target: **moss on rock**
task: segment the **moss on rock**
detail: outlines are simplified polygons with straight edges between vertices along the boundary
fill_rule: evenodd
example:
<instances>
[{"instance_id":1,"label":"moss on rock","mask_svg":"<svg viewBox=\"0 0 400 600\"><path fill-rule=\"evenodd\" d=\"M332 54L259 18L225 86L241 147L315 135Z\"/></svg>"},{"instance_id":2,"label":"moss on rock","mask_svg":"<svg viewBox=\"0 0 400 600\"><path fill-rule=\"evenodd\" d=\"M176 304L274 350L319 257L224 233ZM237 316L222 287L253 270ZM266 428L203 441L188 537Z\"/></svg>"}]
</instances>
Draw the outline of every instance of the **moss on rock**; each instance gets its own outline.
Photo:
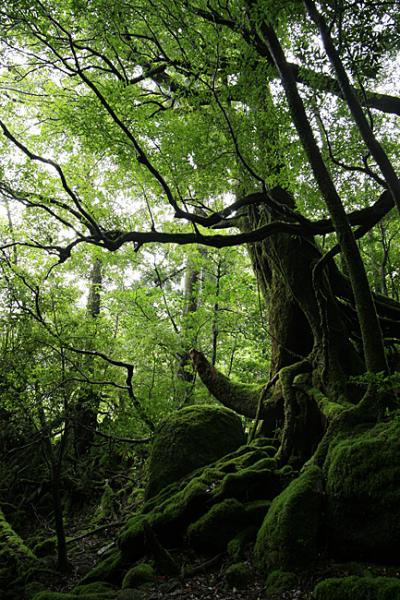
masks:
<instances>
[{"instance_id":1,"label":"moss on rock","mask_svg":"<svg viewBox=\"0 0 400 600\"><path fill-rule=\"evenodd\" d=\"M191 546L205 553L224 551L228 543L237 533L245 527L246 523L246 515L244 505L235 499L231 498L214 505L208 512L195 522L190 525L187 531L188 542Z\"/></svg>"},{"instance_id":2,"label":"moss on rock","mask_svg":"<svg viewBox=\"0 0 400 600\"><path fill-rule=\"evenodd\" d=\"M298 584L298 579L295 573L289 571L285 571L278 569L271 572L268 576L266 580L265 586L265 590L269 595L273 596L277 595L281 596L283 594L288 591L296 588Z\"/></svg>"},{"instance_id":3,"label":"moss on rock","mask_svg":"<svg viewBox=\"0 0 400 600\"><path fill-rule=\"evenodd\" d=\"M251 441L251 446L258 447L256 448L261 448L269 453L269 454L272 458L276 453L277 449L277 441L272 438L262 437L258 437Z\"/></svg>"},{"instance_id":4,"label":"moss on rock","mask_svg":"<svg viewBox=\"0 0 400 600\"><path fill-rule=\"evenodd\" d=\"M229 542L227 546L227 553L230 558L237 561L241 558L244 552L245 546L250 542L254 542L258 529L256 526L250 526L245 529L241 531L233 538Z\"/></svg>"},{"instance_id":5,"label":"moss on rock","mask_svg":"<svg viewBox=\"0 0 400 600\"><path fill-rule=\"evenodd\" d=\"M247 587L252 577L251 570L247 564L243 562L239 562L231 565L226 569L225 574L225 579L229 585L238 589L243 589Z\"/></svg>"},{"instance_id":6,"label":"moss on rock","mask_svg":"<svg viewBox=\"0 0 400 600\"><path fill-rule=\"evenodd\" d=\"M351 576L342 578L330 578L318 583L314 590L313 597L316 600L400 600L400 579L385 577L364 577Z\"/></svg>"},{"instance_id":7,"label":"moss on rock","mask_svg":"<svg viewBox=\"0 0 400 600\"><path fill-rule=\"evenodd\" d=\"M120 581L122 576L125 563L122 556L121 551L115 550L101 561L88 573L84 576L80 582L80 585L88 584L94 582L105 582L114 584L118 584Z\"/></svg>"},{"instance_id":8,"label":"moss on rock","mask_svg":"<svg viewBox=\"0 0 400 600\"><path fill-rule=\"evenodd\" d=\"M38 557L43 557L56 554L57 550L57 540L55 536L53 536L39 542L34 546L33 550L34 554Z\"/></svg>"},{"instance_id":9,"label":"moss on rock","mask_svg":"<svg viewBox=\"0 0 400 600\"><path fill-rule=\"evenodd\" d=\"M83 583L99 580L120 584L124 570L152 550L146 541L145 524L148 524L159 542L167 549L182 544L186 530L190 529L189 541L197 545L197 527L201 528L199 522L204 523L214 516L214 511L224 510L217 508L227 499L234 503L237 513L230 529L224 526L225 532L224 545L240 531L250 526L260 526L270 503L264 499L274 495L273 490L280 491L295 475L291 468L276 470L276 462L261 448L245 445L223 457L162 489L158 494L145 502L141 513L132 516L120 531L118 538L119 555L114 553L103 561L83 579ZM253 476L258 485L250 493L251 501L246 487ZM212 540L216 537L213 529ZM239 475L232 479L231 475ZM246 503L239 502L242 498ZM240 474L244 475L242 482ZM226 497L229 491L232 495Z\"/></svg>"},{"instance_id":10,"label":"moss on rock","mask_svg":"<svg viewBox=\"0 0 400 600\"><path fill-rule=\"evenodd\" d=\"M145 584L150 583L155 581L156 575L155 571L152 565L148 563L142 563L132 567L132 568L128 570L124 577L122 584L122 589L131 588L137 588Z\"/></svg>"},{"instance_id":11,"label":"moss on rock","mask_svg":"<svg viewBox=\"0 0 400 600\"><path fill-rule=\"evenodd\" d=\"M255 500L245 504L246 520L249 526L256 526L257 530L261 525L271 505L271 501L267 500Z\"/></svg>"},{"instance_id":12,"label":"moss on rock","mask_svg":"<svg viewBox=\"0 0 400 600\"><path fill-rule=\"evenodd\" d=\"M78 596L82 596L90 594L102 594L109 593L114 591L112 586L108 583L99 581L100 582L95 582L88 584L80 585L72 589L72 593Z\"/></svg>"},{"instance_id":13,"label":"moss on rock","mask_svg":"<svg viewBox=\"0 0 400 600\"><path fill-rule=\"evenodd\" d=\"M206 509L209 495L207 491L209 485L206 471L203 475L193 480L164 498L156 496L160 503L155 503L150 511L136 515L129 520L120 533L118 541L123 557L131 563L141 557L145 551L145 521L154 531L162 544L173 545L179 541L190 522L198 518Z\"/></svg>"},{"instance_id":14,"label":"moss on rock","mask_svg":"<svg viewBox=\"0 0 400 600\"><path fill-rule=\"evenodd\" d=\"M329 551L334 556L342 559L363 560L398 564L400 560L398 549L400 545L400 415L398 414L388 422L382 422L368 429L361 427L350 433L344 434L331 444L324 467L327 481L326 487L327 497L327 520Z\"/></svg>"},{"instance_id":15,"label":"moss on rock","mask_svg":"<svg viewBox=\"0 0 400 600\"><path fill-rule=\"evenodd\" d=\"M296 479L278 496L274 499L258 534L255 549L255 555L256 561L262 571L266 573L275 568L286 570L290 570L307 566L316 558L318 546L318 538L321 516L323 487L321 470L316 465L308 468Z\"/></svg>"},{"instance_id":16,"label":"moss on rock","mask_svg":"<svg viewBox=\"0 0 400 600\"><path fill-rule=\"evenodd\" d=\"M234 497L243 501L248 501L259 498L269 499L275 497L283 488L281 478L279 474L276 470L276 463L274 459L268 458L263 458L252 465L234 472L228 473L214 492L214 497L220 499Z\"/></svg>"},{"instance_id":17,"label":"moss on rock","mask_svg":"<svg viewBox=\"0 0 400 600\"><path fill-rule=\"evenodd\" d=\"M225 408L211 405L189 406L164 420L157 431L149 462L149 477L145 496L149 498L157 494L161 489L185 476L199 467L209 464L224 455L235 450L244 443L245 439L241 419L236 413Z\"/></svg>"},{"instance_id":18,"label":"moss on rock","mask_svg":"<svg viewBox=\"0 0 400 600\"><path fill-rule=\"evenodd\" d=\"M145 552L144 522L146 521L154 531L160 542L167 547L180 543L188 526L198 520L215 505L232 498L245 502L243 525L247 526L252 524L260 525L268 508L268 504L263 498L272 497L284 488L294 475L292 468L275 470L276 464L265 452L255 447L244 446L209 465L198 469L189 476L164 488L154 497L147 500L141 513L133 516L119 533L118 544L125 561L131 564L143 556Z\"/></svg>"},{"instance_id":19,"label":"moss on rock","mask_svg":"<svg viewBox=\"0 0 400 600\"><path fill-rule=\"evenodd\" d=\"M20 537L12 528L6 519L0 508L0 562L2 573L2 578L6 579L6 570L12 579L21 572L34 565L38 564L37 558Z\"/></svg>"},{"instance_id":20,"label":"moss on rock","mask_svg":"<svg viewBox=\"0 0 400 600\"><path fill-rule=\"evenodd\" d=\"M24 590L24 596L25 600L32 600L35 596L41 592L45 591L47 587L43 583L35 581L34 581L25 585Z\"/></svg>"}]
</instances>

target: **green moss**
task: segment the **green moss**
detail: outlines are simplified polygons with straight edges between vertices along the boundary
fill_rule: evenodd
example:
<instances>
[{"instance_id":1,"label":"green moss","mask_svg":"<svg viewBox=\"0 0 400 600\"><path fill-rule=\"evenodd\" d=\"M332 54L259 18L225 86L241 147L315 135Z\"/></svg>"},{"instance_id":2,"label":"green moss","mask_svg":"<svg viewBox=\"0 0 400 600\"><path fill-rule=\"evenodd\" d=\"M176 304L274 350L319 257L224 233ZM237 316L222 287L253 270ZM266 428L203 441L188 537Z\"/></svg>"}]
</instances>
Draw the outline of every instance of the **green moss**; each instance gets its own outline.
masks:
<instances>
[{"instance_id":1,"label":"green moss","mask_svg":"<svg viewBox=\"0 0 400 600\"><path fill-rule=\"evenodd\" d=\"M246 520L248 523L259 528L261 525L272 503L268 500L255 500L245 504Z\"/></svg>"},{"instance_id":2,"label":"green moss","mask_svg":"<svg viewBox=\"0 0 400 600\"><path fill-rule=\"evenodd\" d=\"M211 485L206 471L202 476L193 480L170 496L166 496L165 500L155 504L152 510L148 513L136 515L128 521L120 533L118 543L123 556L131 562L136 560L144 554L145 546L144 521L147 521L161 542L170 545L179 541L190 522L198 518L205 510L205 500L209 494L207 491Z\"/></svg>"},{"instance_id":3,"label":"green moss","mask_svg":"<svg viewBox=\"0 0 400 600\"><path fill-rule=\"evenodd\" d=\"M347 401L340 402L335 402L330 399L326 396L319 390L315 388L308 389L308 392L316 401L321 412L330 420L340 414L343 410L347 408L351 408L353 405Z\"/></svg>"},{"instance_id":4,"label":"green moss","mask_svg":"<svg viewBox=\"0 0 400 600\"><path fill-rule=\"evenodd\" d=\"M231 565L226 569L225 574L225 579L229 585L238 589L243 589L247 587L251 580L252 576L251 570L247 564L243 562L239 562Z\"/></svg>"},{"instance_id":5,"label":"green moss","mask_svg":"<svg viewBox=\"0 0 400 600\"><path fill-rule=\"evenodd\" d=\"M146 519L162 543L171 544L178 541L190 523L198 519L204 514L211 502L216 500L217 494L224 482L231 474L225 475L220 469L222 461L218 461L211 466L204 467L193 474L191 479L171 485L163 490L155 497L146 502L143 512L132 517L123 528L119 534L118 543L124 557L131 562L141 557L144 553L144 532L143 523ZM263 470L258 471L258 468L267 465L274 466L275 462L268 462L272 459L262 459L257 462L251 473L258 473L260 482L259 488L264 496L266 484ZM243 491L243 495L247 496L246 489L247 481L239 485ZM228 461L232 460L229 454ZM239 462L236 468L240 468Z\"/></svg>"},{"instance_id":6,"label":"green moss","mask_svg":"<svg viewBox=\"0 0 400 600\"><path fill-rule=\"evenodd\" d=\"M247 501L262 497L267 499L276 496L282 489L281 481L279 476L276 471L276 463L274 459L268 458L264 458L248 467L240 469L236 472L228 473L214 490L213 495L215 499L220 499L234 497L243 501Z\"/></svg>"},{"instance_id":7,"label":"green moss","mask_svg":"<svg viewBox=\"0 0 400 600\"><path fill-rule=\"evenodd\" d=\"M36 544L33 549L34 554L39 557L42 557L55 554L57 550L57 542L56 537L51 537Z\"/></svg>"},{"instance_id":8,"label":"green moss","mask_svg":"<svg viewBox=\"0 0 400 600\"><path fill-rule=\"evenodd\" d=\"M297 576L293 572L283 571L279 569L271 572L266 579L265 590L269 595L281 595L288 591L296 588L298 584L298 580Z\"/></svg>"},{"instance_id":9,"label":"green moss","mask_svg":"<svg viewBox=\"0 0 400 600\"><path fill-rule=\"evenodd\" d=\"M118 544L124 556L129 556L132 561L138 559L144 551L144 528L143 523L145 519L145 516L141 514L137 514L128 520L119 534L118 539Z\"/></svg>"},{"instance_id":10,"label":"green moss","mask_svg":"<svg viewBox=\"0 0 400 600\"><path fill-rule=\"evenodd\" d=\"M248 527L240 532L233 538L229 542L227 546L227 553L230 558L236 560L236 561L243 555L246 544L250 542L254 542L258 529L255 525Z\"/></svg>"},{"instance_id":11,"label":"green moss","mask_svg":"<svg viewBox=\"0 0 400 600\"><path fill-rule=\"evenodd\" d=\"M239 531L245 527L246 521L245 509L243 504L231 498L213 506L209 511L194 523L189 526L187 534L189 544L193 547L207 553L212 552L217 552L225 550L227 544Z\"/></svg>"},{"instance_id":12,"label":"green moss","mask_svg":"<svg viewBox=\"0 0 400 600\"><path fill-rule=\"evenodd\" d=\"M291 465L285 465L278 471L281 476L284 477L291 477L293 478L296 474L296 472Z\"/></svg>"},{"instance_id":13,"label":"green moss","mask_svg":"<svg viewBox=\"0 0 400 600\"><path fill-rule=\"evenodd\" d=\"M266 468L271 468L275 469L277 465L275 459L262 449L254 449L243 457L239 466L240 469L250 467L256 470L262 470Z\"/></svg>"},{"instance_id":14,"label":"green moss","mask_svg":"<svg viewBox=\"0 0 400 600\"><path fill-rule=\"evenodd\" d=\"M400 600L400 579L385 577L361 577L351 576L342 578L333 578L327 579L319 583L314 589L313 596L316 600Z\"/></svg>"},{"instance_id":15,"label":"green moss","mask_svg":"<svg viewBox=\"0 0 400 600\"><path fill-rule=\"evenodd\" d=\"M107 557L101 561L88 573L81 579L80 585L87 584L94 582L104 582L116 584L120 582L124 565L124 561L121 552L117 550L115 550Z\"/></svg>"},{"instance_id":16,"label":"green moss","mask_svg":"<svg viewBox=\"0 0 400 600\"><path fill-rule=\"evenodd\" d=\"M245 440L241 420L236 413L225 408L209 405L201 405L184 408L163 421L157 432L151 453L149 464L149 478L145 496L149 498L157 494L162 488L192 472L199 467L209 464L224 455L237 449Z\"/></svg>"},{"instance_id":17,"label":"green moss","mask_svg":"<svg viewBox=\"0 0 400 600\"><path fill-rule=\"evenodd\" d=\"M117 597L115 592L100 592L77 595L74 593L50 592L48 591L46 592L41 592L34 596L33 600L97 600L95 599L104 600L113 600Z\"/></svg>"},{"instance_id":18,"label":"green moss","mask_svg":"<svg viewBox=\"0 0 400 600\"><path fill-rule=\"evenodd\" d=\"M154 569L152 565L148 563L142 563L132 567L125 575L122 584L122 589L131 588L137 588L144 584L154 581L156 576Z\"/></svg>"},{"instance_id":19,"label":"green moss","mask_svg":"<svg viewBox=\"0 0 400 600\"><path fill-rule=\"evenodd\" d=\"M184 532L189 524L203 514L206 509L209 492L215 475L206 469L200 476L186 483L186 485L173 488L174 493L169 496L162 493L156 497L157 502L151 501L151 506L147 506L147 512L133 516L122 529L118 538L118 545L124 557L132 563L143 556L145 549L144 520L146 521L154 531L162 544L173 545L180 542Z\"/></svg>"},{"instance_id":20,"label":"green moss","mask_svg":"<svg viewBox=\"0 0 400 600\"><path fill-rule=\"evenodd\" d=\"M25 586L24 591L24 597L26 600L30 600L32 599L39 593L46 590L47 585L46 587L43 583L34 581L34 582L29 583Z\"/></svg>"},{"instance_id":21,"label":"green moss","mask_svg":"<svg viewBox=\"0 0 400 600\"><path fill-rule=\"evenodd\" d=\"M266 457L266 453L261 450L251 449L247 446L241 447L247 450L239 455L230 455L226 456L209 466L211 466L219 470L222 475L229 473L235 472L252 465L259 460Z\"/></svg>"},{"instance_id":22,"label":"green moss","mask_svg":"<svg viewBox=\"0 0 400 600\"><path fill-rule=\"evenodd\" d=\"M339 558L390 563L397 560L400 541L400 418L398 413L394 418L387 422L382 422L370 428L360 427L350 433L343 433L331 444L324 467L327 481L327 524L330 553Z\"/></svg>"},{"instance_id":23,"label":"green moss","mask_svg":"<svg viewBox=\"0 0 400 600\"><path fill-rule=\"evenodd\" d=\"M255 523L259 524L264 516L268 506L265 502L249 504L253 499L273 497L284 488L293 475L292 469L275 471L276 462L259 449L243 445L240 449L216 461L212 464L197 470L188 478L172 484L147 501L141 514L134 515L119 533L118 544L125 560L131 563L142 557L145 552L144 520L146 520L155 532L161 543L169 547L181 541L183 534L189 525L201 518L213 503L219 503L226 499L233 498L247 502L245 513L245 526ZM243 468L243 462L250 466Z\"/></svg>"},{"instance_id":24,"label":"green moss","mask_svg":"<svg viewBox=\"0 0 400 600\"><path fill-rule=\"evenodd\" d=\"M277 449L275 444L275 440L271 438L263 437L258 437L260 438L256 438L251 442L251 446L258 447L256 448L261 448L265 451L268 452L269 455L273 457L276 453Z\"/></svg>"},{"instance_id":25,"label":"green moss","mask_svg":"<svg viewBox=\"0 0 400 600\"><path fill-rule=\"evenodd\" d=\"M278 496L274 499L258 534L255 549L255 558L261 570L266 573L274 568L281 568L285 570L290 570L294 568L307 566L316 558L323 488L321 471L316 465L307 469L296 479Z\"/></svg>"},{"instance_id":26,"label":"green moss","mask_svg":"<svg viewBox=\"0 0 400 600\"><path fill-rule=\"evenodd\" d=\"M154 497L145 501L142 512L147 514L155 510L159 511L161 506L168 505L174 497L191 495L193 497L200 489L219 481L224 477L224 473L213 465L204 467L195 471L189 476L168 486L162 490Z\"/></svg>"},{"instance_id":27,"label":"green moss","mask_svg":"<svg viewBox=\"0 0 400 600\"><path fill-rule=\"evenodd\" d=\"M6 564L9 569L16 572L24 565L35 563L37 560L34 554L23 541L19 535L14 531L6 519L2 511L0 509L0 564Z\"/></svg>"},{"instance_id":28,"label":"green moss","mask_svg":"<svg viewBox=\"0 0 400 600\"><path fill-rule=\"evenodd\" d=\"M113 592L113 587L109 584L105 582L99 582L95 582L88 584L82 585L76 586L78 587L73 588L72 593L79 596L90 594L95 594L108 593Z\"/></svg>"}]
</instances>

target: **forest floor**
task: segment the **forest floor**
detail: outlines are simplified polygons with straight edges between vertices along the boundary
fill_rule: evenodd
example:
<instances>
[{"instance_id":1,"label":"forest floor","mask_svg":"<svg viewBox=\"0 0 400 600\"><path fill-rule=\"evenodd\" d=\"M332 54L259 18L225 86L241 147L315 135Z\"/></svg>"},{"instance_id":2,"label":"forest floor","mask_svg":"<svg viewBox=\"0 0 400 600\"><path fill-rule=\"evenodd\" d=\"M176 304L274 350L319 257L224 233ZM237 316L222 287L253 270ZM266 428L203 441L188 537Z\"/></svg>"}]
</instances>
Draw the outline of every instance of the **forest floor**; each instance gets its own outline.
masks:
<instances>
[{"instance_id":1,"label":"forest floor","mask_svg":"<svg viewBox=\"0 0 400 600\"><path fill-rule=\"evenodd\" d=\"M250 579L243 588L239 589L228 584L225 577L225 572L231 561L224 554L213 558L200 556L180 550L171 552L178 564L189 565L194 575L182 577L175 577L159 576L155 582L140 588L141 600L292 600L308 600L312 587L308 581L304 589L299 588L271 596L264 591L264 581L252 567L250 552L242 560L248 565L251 575ZM79 581L101 558L102 553L109 548L115 538L116 527L111 526L71 544L69 559L72 567L71 572L53 581L53 590L66 592L71 590ZM67 534L71 538L80 536L79 526L75 525Z\"/></svg>"}]
</instances>

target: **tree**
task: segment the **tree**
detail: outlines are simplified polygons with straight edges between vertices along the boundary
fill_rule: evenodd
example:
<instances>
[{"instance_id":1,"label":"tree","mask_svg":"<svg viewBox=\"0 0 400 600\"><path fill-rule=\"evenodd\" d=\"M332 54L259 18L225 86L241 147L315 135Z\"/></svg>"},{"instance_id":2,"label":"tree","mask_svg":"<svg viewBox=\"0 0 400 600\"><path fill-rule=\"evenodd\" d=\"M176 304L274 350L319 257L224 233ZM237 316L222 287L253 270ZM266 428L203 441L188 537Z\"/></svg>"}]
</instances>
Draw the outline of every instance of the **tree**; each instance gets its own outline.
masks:
<instances>
[{"instance_id":1,"label":"tree","mask_svg":"<svg viewBox=\"0 0 400 600\"><path fill-rule=\"evenodd\" d=\"M5 104L0 125L4 135L3 146L9 157L1 186L4 195L27 208L37 218L44 214L49 225L34 224L35 233L29 237L13 232L2 249L17 248L19 253L35 250L57 258L50 269L60 269L82 245L93 245L112 253L131 243L138 254L146 244L198 244L219 249L247 243L256 275L267 303L272 347L269 383L257 392L229 382L197 351L192 352L193 361L210 391L221 401L250 417L263 416L270 431L283 422L280 455L282 462L295 455L302 460L312 452L321 435L314 389L339 402L345 396L354 402L363 416L377 417L382 408L372 385L365 394L352 390L349 377L368 372L388 374L385 345L398 343L400 306L394 300L372 293L357 242L382 221L400 200L392 117L399 114L400 99L374 91L397 48L396 36L380 26L381 19L399 26L395 3L362 3L362 9L344 2L316 4L289 0L281 5L270 2L157 2L137 0L113 4L98 1L93 11L89 2L8 2L1 10ZM305 444L305 432L311 423L316 437ZM301 391L292 386L296 376L305 378ZM228 233L207 233L216 228L228 229ZM317 238L327 236L323 250Z\"/></svg>"}]
</instances>

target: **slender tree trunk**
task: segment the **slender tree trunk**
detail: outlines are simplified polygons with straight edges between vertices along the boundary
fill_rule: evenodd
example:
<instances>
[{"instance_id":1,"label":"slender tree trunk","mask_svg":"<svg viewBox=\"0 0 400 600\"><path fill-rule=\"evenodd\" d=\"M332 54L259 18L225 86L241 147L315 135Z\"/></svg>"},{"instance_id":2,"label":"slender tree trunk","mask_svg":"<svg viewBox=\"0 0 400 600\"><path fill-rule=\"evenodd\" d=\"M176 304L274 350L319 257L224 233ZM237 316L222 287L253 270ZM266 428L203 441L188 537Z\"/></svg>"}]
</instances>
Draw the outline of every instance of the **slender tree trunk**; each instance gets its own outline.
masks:
<instances>
[{"instance_id":1,"label":"slender tree trunk","mask_svg":"<svg viewBox=\"0 0 400 600\"><path fill-rule=\"evenodd\" d=\"M195 334L193 319L197 311L199 299L199 289L201 278L201 271L197 266L193 266L189 259L186 265L184 285L184 304L182 318L182 326L180 334L181 342L181 349L179 353L178 376L179 383L178 387L179 401L179 405L182 406L188 402L193 390L195 375L192 369L189 352L192 347L196 345L196 332Z\"/></svg>"},{"instance_id":2,"label":"slender tree trunk","mask_svg":"<svg viewBox=\"0 0 400 600\"><path fill-rule=\"evenodd\" d=\"M400 182L391 162L384 149L375 136L362 108L361 104L350 83L348 76L334 44L328 27L323 16L319 13L313 0L304 0L305 5L311 18L319 29L326 53L336 74L337 81L362 138L379 167L384 177L399 212L400 212Z\"/></svg>"},{"instance_id":3,"label":"slender tree trunk","mask_svg":"<svg viewBox=\"0 0 400 600\"><path fill-rule=\"evenodd\" d=\"M75 452L77 457L83 456L88 451L92 444L95 436L95 431L97 427L97 420L100 397L98 393L94 387L87 384L82 391L76 402L71 407L74 433L73 440ZM94 260L90 278L90 284L86 310L86 315L89 326L94 325L96 320L100 314L101 308L102 264L99 258ZM93 357L87 357L82 365L86 374L89 378L93 376L94 372L94 361ZM93 349L93 339L91 338L86 341L86 350Z\"/></svg>"},{"instance_id":4,"label":"slender tree trunk","mask_svg":"<svg viewBox=\"0 0 400 600\"><path fill-rule=\"evenodd\" d=\"M12 251L13 257L13 261L12 261L15 266L18 264L18 256L17 247L15 244L15 237L14 226L11 213L9 202L8 198L6 196L5 200L6 210L7 214L8 226L10 233L11 239L14 244Z\"/></svg>"},{"instance_id":5,"label":"slender tree trunk","mask_svg":"<svg viewBox=\"0 0 400 600\"><path fill-rule=\"evenodd\" d=\"M377 372L388 370L384 349L383 339L364 265L360 255L359 250L342 204L314 137L302 100L298 92L296 82L287 62L281 46L275 32L271 27L264 24L262 28L262 32L281 79L296 128L314 174L317 183L326 203L335 227L336 234L347 265L356 304L363 344L365 363L368 371Z\"/></svg>"},{"instance_id":6,"label":"slender tree trunk","mask_svg":"<svg viewBox=\"0 0 400 600\"><path fill-rule=\"evenodd\" d=\"M212 331L212 349L211 362L214 367L217 360L217 349L219 330L218 326L219 314L219 303L220 289L222 274L222 259L219 253L217 261L215 279L216 279L215 286L215 300L213 308Z\"/></svg>"},{"instance_id":7,"label":"slender tree trunk","mask_svg":"<svg viewBox=\"0 0 400 600\"><path fill-rule=\"evenodd\" d=\"M62 436L58 446L53 445L50 437L46 435L43 440L43 446L49 469L54 515L54 520L57 542L57 566L62 571L69 570L70 566L68 561L66 540L61 492L61 483L63 459L67 443L67 437L65 433ZM47 425L44 410L40 409L39 413L42 429L46 431Z\"/></svg>"}]
</instances>

